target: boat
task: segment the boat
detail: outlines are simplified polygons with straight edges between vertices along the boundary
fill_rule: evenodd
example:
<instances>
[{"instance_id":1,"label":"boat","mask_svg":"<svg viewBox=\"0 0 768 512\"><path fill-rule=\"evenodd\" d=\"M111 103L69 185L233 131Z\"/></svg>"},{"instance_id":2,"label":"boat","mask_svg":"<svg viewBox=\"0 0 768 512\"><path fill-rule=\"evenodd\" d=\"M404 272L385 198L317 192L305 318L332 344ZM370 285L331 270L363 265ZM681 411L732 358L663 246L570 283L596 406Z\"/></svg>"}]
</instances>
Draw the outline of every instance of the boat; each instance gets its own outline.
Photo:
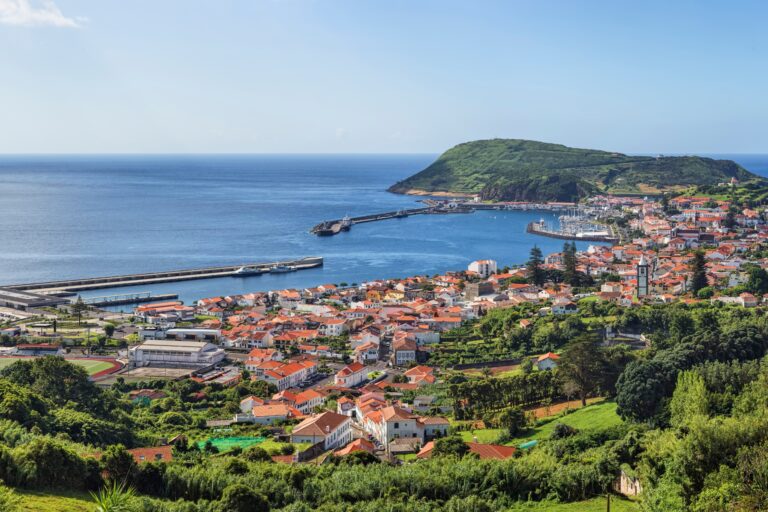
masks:
<instances>
[{"instance_id":1,"label":"boat","mask_svg":"<svg viewBox=\"0 0 768 512\"><path fill-rule=\"evenodd\" d=\"M401 209L402 210L397 211L395 215L395 217L400 218L407 217L408 215L408 214L405 210Z\"/></svg>"},{"instance_id":2,"label":"boat","mask_svg":"<svg viewBox=\"0 0 768 512\"><path fill-rule=\"evenodd\" d=\"M271 273L285 273L292 272L297 270L297 266L275 265L269 269L270 274Z\"/></svg>"},{"instance_id":3,"label":"boat","mask_svg":"<svg viewBox=\"0 0 768 512\"><path fill-rule=\"evenodd\" d=\"M331 236L339 233L340 229L339 224L336 224L328 222L325 222L318 226L313 229L313 233L319 236Z\"/></svg>"},{"instance_id":4,"label":"boat","mask_svg":"<svg viewBox=\"0 0 768 512\"><path fill-rule=\"evenodd\" d=\"M249 276L260 275L266 272L264 268L258 267L250 266L242 266L233 272L232 277L244 277Z\"/></svg>"}]
</instances>

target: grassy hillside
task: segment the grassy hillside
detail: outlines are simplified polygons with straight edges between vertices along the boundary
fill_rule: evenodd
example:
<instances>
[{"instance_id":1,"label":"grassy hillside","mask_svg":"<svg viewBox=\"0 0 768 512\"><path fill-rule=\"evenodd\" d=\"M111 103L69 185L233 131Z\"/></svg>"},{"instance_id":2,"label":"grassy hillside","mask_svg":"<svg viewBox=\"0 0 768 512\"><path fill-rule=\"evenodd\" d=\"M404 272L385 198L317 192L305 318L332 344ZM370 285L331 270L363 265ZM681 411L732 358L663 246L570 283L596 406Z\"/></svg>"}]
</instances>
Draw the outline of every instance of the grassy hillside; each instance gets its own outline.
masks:
<instances>
[{"instance_id":1,"label":"grassy hillside","mask_svg":"<svg viewBox=\"0 0 768 512\"><path fill-rule=\"evenodd\" d=\"M694 185L714 185L735 178L742 182L763 180L732 161L693 156L677 157L644 157L597 150L571 148L562 145L514 139L494 139L470 142L458 145L445 152L432 164L424 170L392 186L389 191L400 193L427 193L442 192L472 194L480 194L483 199L496 200L553 200L570 201L602 192L625 194L647 194L678 189Z\"/></svg>"}]
</instances>

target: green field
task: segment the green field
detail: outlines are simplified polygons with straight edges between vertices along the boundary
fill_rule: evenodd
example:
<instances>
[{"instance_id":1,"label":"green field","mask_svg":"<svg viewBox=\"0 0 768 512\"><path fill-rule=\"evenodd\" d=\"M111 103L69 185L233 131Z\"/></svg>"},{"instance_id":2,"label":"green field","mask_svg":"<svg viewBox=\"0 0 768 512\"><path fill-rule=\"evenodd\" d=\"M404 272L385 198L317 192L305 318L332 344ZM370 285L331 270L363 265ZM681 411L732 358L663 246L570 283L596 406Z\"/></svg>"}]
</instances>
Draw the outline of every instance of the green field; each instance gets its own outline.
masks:
<instances>
[{"instance_id":1,"label":"green field","mask_svg":"<svg viewBox=\"0 0 768 512\"><path fill-rule=\"evenodd\" d=\"M604 512L607 510L605 497L600 497L583 501L568 503L546 502L528 502L517 505L505 510L507 512L523 512L527 511L544 512ZM636 512L640 510L639 505L635 502L616 496L611 496L610 507L611 512Z\"/></svg>"},{"instance_id":2,"label":"green field","mask_svg":"<svg viewBox=\"0 0 768 512\"><path fill-rule=\"evenodd\" d=\"M109 369L113 366L112 363L100 360L70 359L68 361L84 368L89 375L93 375L99 372ZM30 358L1 357L0 360L0 369L4 368L12 364L18 360L27 359Z\"/></svg>"},{"instance_id":3,"label":"green field","mask_svg":"<svg viewBox=\"0 0 768 512\"><path fill-rule=\"evenodd\" d=\"M40 492L22 491L16 491L22 499L21 509L26 512L85 512L96 509L93 500L86 494L76 493L54 494L48 494ZM604 512L606 508L606 500L603 496L584 501L569 503L543 502L527 502L518 504L506 510L510 512L523 512L527 511L546 512ZM611 512L636 512L640 510L637 503L612 495L611 500Z\"/></svg>"},{"instance_id":4,"label":"green field","mask_svg":"<svg viewBox=\"0 0 768 512\"><path fill-rule=\"evenodd\" d=\"M580 430L601 429L621 424L622 420L616 413L616 404L612 401L605 401L579 409L572 413L562 416L556 416L547 420L539 426L531 429L524 435L504 444L516 446L524 442L534 440L548 440L557 423L562 423ZM499 436L501 429L483 429L479 430L460 432L461 437L464 441L471 442L477 437L477 443L492 444Z\"/></svg>"},{"instance_id":5,"label":"green field","mask_svg":"<svg viewBox=\"0 0 768 512\"><path fill-rule=\"evenodd\" d=\"M225 452L237 447L244 449L250 446L263 443L266 441L266 437L227 437L225 438L212 438L207 440L199 441L197 445L199 449L203 449L207 441L210 440L213 446L218 449L219 452Z\"/></svg>"},{"instance_id":6,"label":"green field","mask_svg":"<svg viewBox=\"0 0 768 512\"><path fill-rule=\"evenodd\" d=\"M15 491L21 498L21 510L25 512L84 512L95 510L95 506L93 501L88 494L84 493L68 492L56 491L61 494L50 494L41 492L22 490Z\"/></svg>"}]
</instances>

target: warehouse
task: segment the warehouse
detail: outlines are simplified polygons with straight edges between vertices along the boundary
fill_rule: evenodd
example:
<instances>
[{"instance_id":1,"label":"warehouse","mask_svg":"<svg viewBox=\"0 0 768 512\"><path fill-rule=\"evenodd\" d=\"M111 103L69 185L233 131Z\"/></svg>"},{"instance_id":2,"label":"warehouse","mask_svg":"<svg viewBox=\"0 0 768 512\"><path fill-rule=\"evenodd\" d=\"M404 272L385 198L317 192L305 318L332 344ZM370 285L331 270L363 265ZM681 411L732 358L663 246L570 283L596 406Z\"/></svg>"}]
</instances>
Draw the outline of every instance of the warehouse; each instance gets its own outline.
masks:
<instances>
[{"instance_id":1,"label":"warehouse","mask_svg":"<svg viewBox=\"0 0 768 512\"><path fill-rule=\"evenodd\" d=\"M192 368L198 368L213 365L221 362L225 357L225 351L210 343L191 341L157 340L148 340L143 343L129 350L129 357L133 366L139 367L150 366Z\"/></svg>"},{"instance_id":2,"label":"warehouse","mask_svg":"<svg viewBox=\"0 0 768 512\"><path fill-rule=\"evenodd\" d=\"M0 306L12 308L19 310L27 310L28 308L47 307L70 303L67 299L59 297L6 288L0 288Z\"/></svg>"}]
</instances>

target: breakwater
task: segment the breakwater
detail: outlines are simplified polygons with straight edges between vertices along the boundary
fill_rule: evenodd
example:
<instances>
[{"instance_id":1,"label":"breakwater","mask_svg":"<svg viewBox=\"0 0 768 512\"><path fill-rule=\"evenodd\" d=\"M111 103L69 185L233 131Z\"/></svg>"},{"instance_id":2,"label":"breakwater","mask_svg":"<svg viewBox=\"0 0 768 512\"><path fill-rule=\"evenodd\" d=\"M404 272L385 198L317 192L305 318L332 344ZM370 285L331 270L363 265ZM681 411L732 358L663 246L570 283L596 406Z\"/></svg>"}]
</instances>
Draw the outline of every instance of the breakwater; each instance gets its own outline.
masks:
<instances>
[{"instance_id":1,"label":"breakwater","mask_svg":"<svg viewBox=\"0 0 768 512\"><path fill-rule=\"evenodd\" d=\"M291 267L296 270L300 270L319 267L323 265L323 257L308 257L300 259L272 262L263 262L200 268L176 270L101 277L95 277L44 282L15 284L3 286L7 289L18 290L33 290L40 293L48 293L62 291L69 292L137 285L161 283L232 276L242 267L262 269L266 272L275 267Z\"/></svg>"}]
</instances>

